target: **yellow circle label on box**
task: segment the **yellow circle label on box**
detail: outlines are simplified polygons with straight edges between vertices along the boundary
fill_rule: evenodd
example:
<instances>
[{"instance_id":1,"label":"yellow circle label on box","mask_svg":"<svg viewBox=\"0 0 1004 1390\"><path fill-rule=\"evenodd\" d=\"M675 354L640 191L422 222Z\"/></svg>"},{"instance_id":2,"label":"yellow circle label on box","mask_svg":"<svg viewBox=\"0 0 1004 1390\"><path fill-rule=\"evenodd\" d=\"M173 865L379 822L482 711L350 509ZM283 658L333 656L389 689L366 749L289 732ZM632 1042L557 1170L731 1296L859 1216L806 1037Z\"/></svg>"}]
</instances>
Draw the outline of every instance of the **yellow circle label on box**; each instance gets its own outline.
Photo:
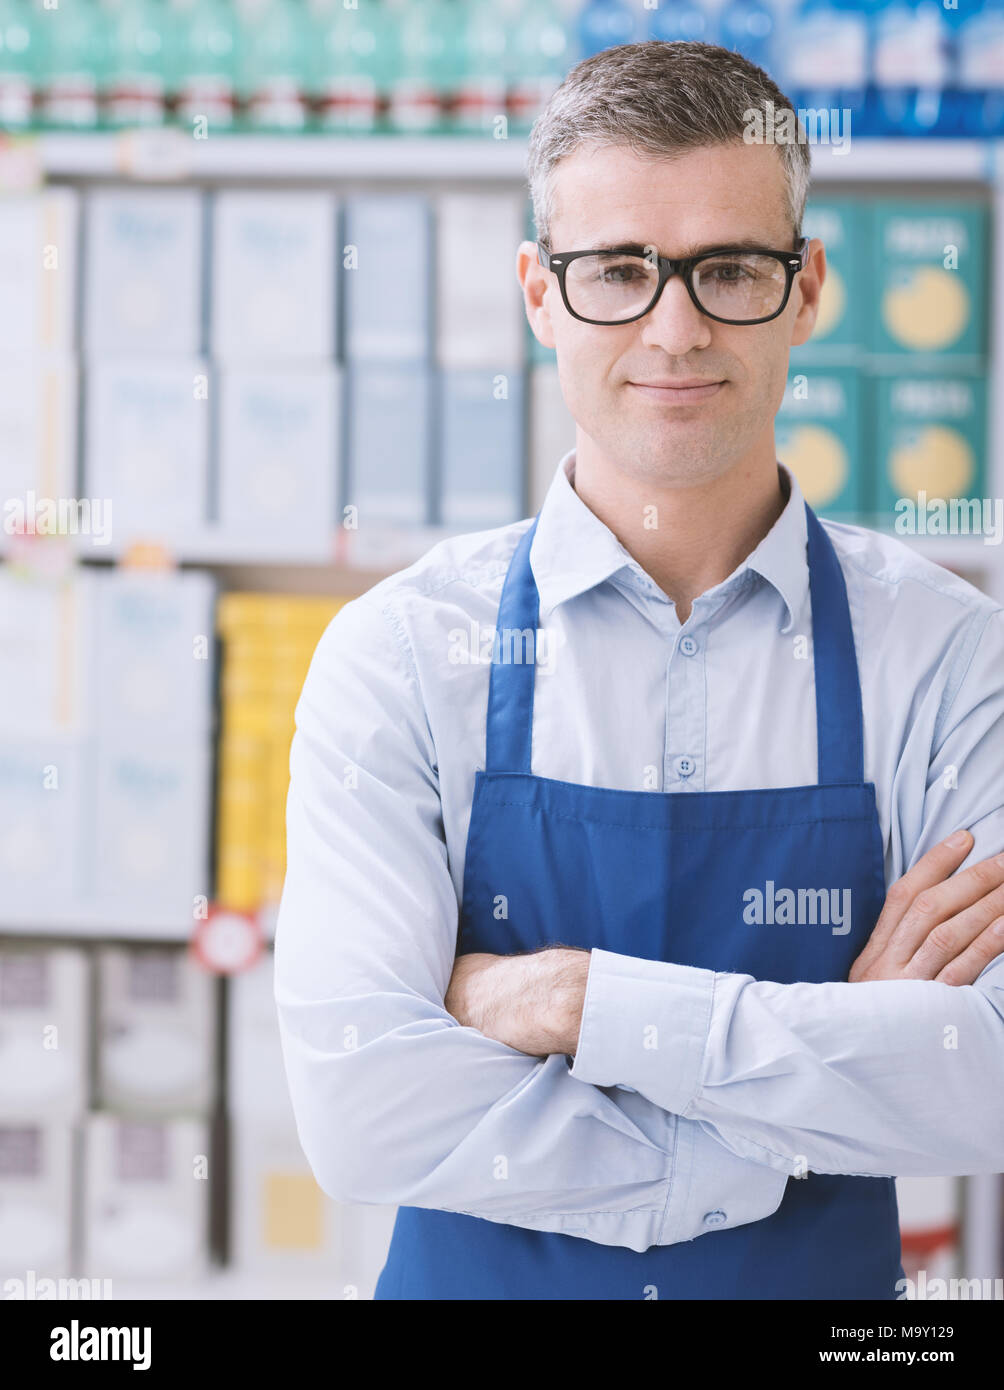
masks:
<instances>
[{"instance_id":1,"label":"yellow circle label on box","mask_svg":"<svg viewBox=\"0 0 1004 1390\"><path fill-rule=\"evenodd\" d=\"M949 498L966 496L975 474L975 461L972 450L965 438L953 430L941 425L931 425L920 430L912 442L895 448L890 459L889 475L893 485L903 496L912 496L923 490L933 497Z\"/></svg>"},{"instance_id":2,"label":"yellow circle label on box","mask_svg":"<svg viewBox=\"0 0 1004 1390\"><path fill-rule=\"evenodd\" d=\"M971 309L969 292L958 273L933 266L923 266L916 269L905 284L886 290L882 300L883 319L890 335L905 346L917 350L941 350L950 346L960 338L969 321Z\"/></svg>"},{"instance_id":3,"label":"yellow circle label on box","mask_svg":"<svg viewBox=\"0 0 1004 1390\"><path fill-rule=\"evenodd\" d=\"M825 506L840 494L846 484L849 473L849 462L845 448L839 438L821 425L802 424L793 429L785 446L783 462L794 472L805 498L811 506Z\"/></svg>"}]
</instances>

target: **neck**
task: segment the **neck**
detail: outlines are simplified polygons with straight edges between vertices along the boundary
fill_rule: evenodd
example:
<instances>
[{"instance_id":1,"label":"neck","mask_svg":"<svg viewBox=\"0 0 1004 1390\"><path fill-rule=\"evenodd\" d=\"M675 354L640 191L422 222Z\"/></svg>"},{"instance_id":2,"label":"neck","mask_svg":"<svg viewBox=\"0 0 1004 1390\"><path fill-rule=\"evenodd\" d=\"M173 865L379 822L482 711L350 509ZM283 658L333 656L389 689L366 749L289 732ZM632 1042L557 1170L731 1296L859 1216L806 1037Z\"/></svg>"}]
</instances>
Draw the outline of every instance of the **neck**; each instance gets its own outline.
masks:
<instances>
[{"instance_id":1,"label":"neck","mask_svg":"<svg viewBox=\"0 0 1004 1390\"><path fill-rule=\"evenodd\" d=\"M587 447L579 434L573 483L576 493L675 604L678 620L685 623L695 598L728 577L756 547L780 516L788 499L772 451L756 461L747 459L722 476L694 485L666 486L619 471Z\"/></svg>"}]
</instances>

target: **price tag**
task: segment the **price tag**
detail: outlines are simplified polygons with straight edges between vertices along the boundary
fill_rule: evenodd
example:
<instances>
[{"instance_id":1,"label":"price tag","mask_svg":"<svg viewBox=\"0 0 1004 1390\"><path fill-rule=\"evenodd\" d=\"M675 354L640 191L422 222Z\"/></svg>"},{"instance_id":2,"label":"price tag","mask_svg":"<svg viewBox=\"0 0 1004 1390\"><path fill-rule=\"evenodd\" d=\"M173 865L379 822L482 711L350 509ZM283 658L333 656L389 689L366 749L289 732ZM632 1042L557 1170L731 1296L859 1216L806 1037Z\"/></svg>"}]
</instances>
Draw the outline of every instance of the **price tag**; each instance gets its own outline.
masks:
<instances>
[{"instance_id":1,"label":"price tag","mask_svg":"<svg viewBox=\"0 0 1004 1390\"><path fill-rule=\"evenodd\" d=\"M117 167L124 176L147 181L170 181L183 179L191 175L193 160L193 136L172 127L124 130L118 137L115 154Z\"/></svg>"},{"instance_id":2,"label":"price tag","mask_svg":"<svg viewBox=\"0 0 1004 1390\"><path fill-rule=\"evenodd\" d=\"M193 934L191 946L192 955L205 968L220 975L233 975L249 969L258 961L264 949L264 937L259 920L248 914L213 905L210 909L208 917L198 923Z\"/></svg>"},{"instance_id":3,"label":"price tag","mask_svg":"<svg viewBox=\"0 0 1004 1390\"><path fill-rule=\"evenodd\" d=\"M121 557L120 564L123 569L164 571L178 568L175 558L164 544L152 541L142 542L137 541L130 544Z\"/></svg>"}]
</instances>

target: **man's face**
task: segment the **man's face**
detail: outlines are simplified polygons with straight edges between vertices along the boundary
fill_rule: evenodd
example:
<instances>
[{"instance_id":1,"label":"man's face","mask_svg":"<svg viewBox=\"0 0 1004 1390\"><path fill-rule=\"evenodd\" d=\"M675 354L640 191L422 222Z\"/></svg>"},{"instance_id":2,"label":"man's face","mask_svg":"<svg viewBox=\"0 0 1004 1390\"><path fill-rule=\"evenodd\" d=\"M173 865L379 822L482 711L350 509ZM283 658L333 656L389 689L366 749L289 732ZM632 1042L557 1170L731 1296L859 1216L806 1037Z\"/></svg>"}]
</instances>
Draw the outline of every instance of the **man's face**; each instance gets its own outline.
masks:
<instances>
[{"instance_id":1,"label":"man's face","mask_svg":"<svg viewBox=\"0 0 1004 1390\"><path fill-rule=\"evenodd\" d=\"M639 320L619 326L593 325L576 320L564 307L555 275L538 267L533 243L521 245L518 268L531 325L542 343L555 347L563 396L581 431L617 470L673 487L704 483L762 455L774 459L773 422L783 396L791 344L805 342L813 327L826 262L821 243L813 241L809 265L796 276L786 310L771 322L750 326L720 324L697 310L680 276L669 279L655 308ZM767 249L794 250L793 231L787 215L784 176L778 151L770 146L739 143L706 147L667 159L638 156L626 148L581 147L559 163L553 172L554 212L550 232L551 249L566 252L626 244L654 247L661 255L676 258L750 239ZM670 389L670 383L695 382L706 384L695 392Z\"/></svg>"}]
</instances>

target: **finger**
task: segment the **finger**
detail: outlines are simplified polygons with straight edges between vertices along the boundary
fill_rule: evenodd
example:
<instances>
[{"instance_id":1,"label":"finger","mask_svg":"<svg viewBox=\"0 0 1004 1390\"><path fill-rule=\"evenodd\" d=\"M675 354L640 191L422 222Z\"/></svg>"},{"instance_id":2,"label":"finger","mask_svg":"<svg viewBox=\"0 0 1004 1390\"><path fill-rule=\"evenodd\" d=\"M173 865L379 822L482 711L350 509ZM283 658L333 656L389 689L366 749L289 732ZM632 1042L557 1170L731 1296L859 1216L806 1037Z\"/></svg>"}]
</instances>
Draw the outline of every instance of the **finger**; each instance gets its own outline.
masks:
<instances>
[{"instance_id":1,"label":"finger","mask_svg":"<svg viewBox=\"0 0 1004 1390\"><path fill-rule=\"evenodd\" d=\"M1004 887L998 887L972 906L956 915L936 924L920 944L904 968L904 977L934 980L940 971L972 945L991 924L1004 915Z\"/></svg>"},{"instance_id":2,"label":"finger","mask_svg":"<svg viewBox=\"0 0 1004 1390\"><path fill-rule=\"evenodd\" d=\"M972 945L944 967L935 978L941 982L953 985L969 985L974 983L988 963L1004 952L1004 915L985 929Z\"/></svg>"},{"instance_id":3,"label":"finger","mask_svg":"<svg viewBox=\"0 0 1004 1390\"><path fill-rule=\"evenodd\" d=\"M889 942L888 950L894 960L901 960L904 965L920 947L934 928L979 902L1004 883L1004 854L980 861L946 881L925 889L919 894L894 930Z\"/></svg>"},{"instance_id":4,"label":"finger","mask_svg":"<svg viewBox=\"0 0 1004 1390\"><path fill-rule=\"evenodd\" d=\"M913 903L918 894L944 880L958 868L972 848L973 838L969 831L961 829L923 855L909 871L894 882L889 888L882 911L866 945L855 963L865 967L882 952L902 918ZM961 836L957 844L953 842Z\"/></svg>"}]
</instances>

